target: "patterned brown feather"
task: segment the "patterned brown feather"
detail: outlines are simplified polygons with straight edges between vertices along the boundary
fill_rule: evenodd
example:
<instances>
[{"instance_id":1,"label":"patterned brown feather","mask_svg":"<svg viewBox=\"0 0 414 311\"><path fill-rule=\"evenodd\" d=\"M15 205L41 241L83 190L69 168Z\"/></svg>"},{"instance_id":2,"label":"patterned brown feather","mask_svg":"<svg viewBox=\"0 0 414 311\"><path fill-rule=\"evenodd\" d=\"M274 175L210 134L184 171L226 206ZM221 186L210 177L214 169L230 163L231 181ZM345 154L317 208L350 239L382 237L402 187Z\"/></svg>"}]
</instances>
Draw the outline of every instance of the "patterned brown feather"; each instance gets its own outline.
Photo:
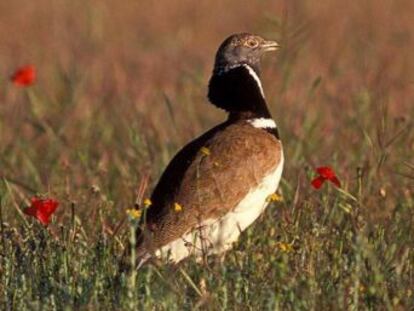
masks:
<instances>
[{"instance_id":1,"label":"patterned brown feather","mask_svg":"<svg viewBox=\"0 0 414 311\"><path fill-rule=\"evenodd\" d=\"M227 122L222 124L203 135L181 150L171 162L155 189L152 198L153 206L149 209L146 221L151 229L150 235L145 234L145 238L139 247L139 253L151 252L168 243L180 237L187 232L195 229L203 220L220 218L231 210L246 196L250 189L255 188L267 173L277 167L281 159L282 146L279 140L273 135L262 129L255 128L244 120L231 123ZM173 207L176 202L184 208L181 212L176 212ZM209 151L208 155L200 151L203 146ZM183 160L188 158L188 162Z\"/></svg>"}]
</instances>

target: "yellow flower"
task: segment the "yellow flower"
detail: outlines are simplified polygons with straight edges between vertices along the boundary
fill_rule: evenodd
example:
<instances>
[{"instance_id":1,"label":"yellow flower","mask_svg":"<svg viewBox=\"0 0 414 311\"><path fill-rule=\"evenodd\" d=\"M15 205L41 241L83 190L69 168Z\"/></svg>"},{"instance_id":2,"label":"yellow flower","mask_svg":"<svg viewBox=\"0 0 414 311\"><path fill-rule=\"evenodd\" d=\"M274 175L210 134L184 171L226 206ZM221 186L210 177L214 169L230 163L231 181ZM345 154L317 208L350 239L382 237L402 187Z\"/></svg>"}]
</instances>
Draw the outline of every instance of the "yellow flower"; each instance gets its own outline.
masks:
<instances>
[{"instance_id":1,"label":"yellow flower","mask_svg":"<svg viewBox=\"0 0 414 311\"><path fill-rule=\"evenodd\" d=\"M151 206L152 205L152 201L148 198L146 198L143 202L144 207L147 208Z\"/></svg>"},{"instance_id":2,"label":"yellow flower","mask_svg":"<svg viewBox=\"0 0 414 311\"><path fill-rule=\"evenodd\" d=\"M292 244L287 243L283 242L278 242L276 245L280 251L281 250L283 252L288 253L292 251L293 251L293 249Z\"/></svg>"},{"instance_id":3,"label":"yellow flower","mask_svg":"<svg viewBox=\"0 0 414 311\"><path fill-rule=\"evenodd\" d=\"M210 149L206 147L202 147L200 150L200 152L207 156L209 156L211 154Z\"/></svg>"},{"instance_id":4,"label":"yellow flower","mask_svg":"<svg viewBox=\"0 0 414 311\"><path fill-rule=\"evenodd\" d=\"M179 213L180 212L184 209L183 208L179 203L175 202L173 207L175 212Z\"/></svg>"},{"instance_id":5,"label":"yellow flower","mask_svg":"<svg viewBox=\"0 0 414 311\"><path fill-rule=\"evenodd\" d=\"M130 218L136 220L140 219L141 215L142 215L142 211L141 210L133 209L127 209L127 213Z\"/></svg>"},{"instance_id":6,"label":"yellow flower","mask_svg":"<svg viewBox=\"0 0 414 311\"><path fill-rule=\"evenodd\" d=\"M274 194L269 195L266 200L268 202L281 202L283 201L283 197L280 195L276 193L272 193Z\"/></svg>"}]
</instances>

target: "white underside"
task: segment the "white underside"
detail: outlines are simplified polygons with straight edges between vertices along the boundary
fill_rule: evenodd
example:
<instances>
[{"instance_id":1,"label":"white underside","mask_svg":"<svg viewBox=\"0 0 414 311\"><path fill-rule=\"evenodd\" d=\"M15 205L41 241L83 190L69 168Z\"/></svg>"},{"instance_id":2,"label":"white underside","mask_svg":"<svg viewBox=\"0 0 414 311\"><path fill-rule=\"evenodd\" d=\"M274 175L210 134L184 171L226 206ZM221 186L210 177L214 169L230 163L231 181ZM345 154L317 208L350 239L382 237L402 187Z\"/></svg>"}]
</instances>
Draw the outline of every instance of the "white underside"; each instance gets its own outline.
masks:
<instances>
[{"instance_id":1,"label":"white underside","mask_svg":"<svg viewBox=\"0 0 414 311\"><path fill-rule=\"evenodd\" d=\"M195 255L200 260L204 255L217 254L221 253L231 248L233 243L236 242L241 232L245 230L250 225L262 214L268 204L267 198L277 190L282 173L284 161L283 153L282 153L280 162L277 168L270 172L261 182L256 188L251 190L243 200L231 211L219 219L208 219L202 222L198 228L171 242L155 252L156 257L176 263L191 255Z\"/></svg>"}]
</instances>

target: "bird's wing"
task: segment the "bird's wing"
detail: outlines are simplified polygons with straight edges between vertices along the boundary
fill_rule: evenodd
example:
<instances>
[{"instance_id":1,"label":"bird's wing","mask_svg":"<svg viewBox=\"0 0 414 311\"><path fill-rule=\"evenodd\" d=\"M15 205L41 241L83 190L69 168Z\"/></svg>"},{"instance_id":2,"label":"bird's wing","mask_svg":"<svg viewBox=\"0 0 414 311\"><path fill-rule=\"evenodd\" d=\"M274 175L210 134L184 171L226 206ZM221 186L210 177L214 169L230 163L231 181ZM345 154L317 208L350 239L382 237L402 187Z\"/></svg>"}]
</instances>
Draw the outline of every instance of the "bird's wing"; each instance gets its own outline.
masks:
<instances>
[{"instance_id":1,"label":"bird's wing","mask_svg":"<svg viewBox=\"0 0 414 311\"><path fill-rule=\"evenodd\" d=\"M274 136L260 129L256 129L246 123L240 124L236 123L231 125L222 125L212 130L183 148L175 157L168 166L155 189L152 196L153 206L148 210L147 221L152 226L152 243L157 247L164 245L196 227L204 220L220 218L232 209L246 196L250 189L258 185L265 176L280 163L281 155L281 144ZM182 207L182 211L175 211L175 203ZM186 162L187 157L191 160Z\"/></svg>"}]
</instances>

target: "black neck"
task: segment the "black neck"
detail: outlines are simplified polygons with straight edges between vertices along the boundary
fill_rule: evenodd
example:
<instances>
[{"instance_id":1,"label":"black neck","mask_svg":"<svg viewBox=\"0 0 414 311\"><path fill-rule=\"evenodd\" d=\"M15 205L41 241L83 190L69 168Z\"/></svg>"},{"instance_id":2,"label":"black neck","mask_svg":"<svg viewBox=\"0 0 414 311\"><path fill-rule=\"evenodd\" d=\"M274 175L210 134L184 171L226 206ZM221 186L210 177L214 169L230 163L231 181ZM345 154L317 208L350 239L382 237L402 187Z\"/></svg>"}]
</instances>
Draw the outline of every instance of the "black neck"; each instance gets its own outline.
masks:
<instances>
[{"instance_id":1,"label":"black neck","mask_svg":"<svg viewBox=\"0 0 414 311\"><path fill-rule=\"evenodd\" d=\"M223 109L229 112L229 119L252 118L271 118L264 96L262 92L258 73L245 65L242 65L226 71L215 71L210 80L208 97L211 102L218 107Z\"/></svg>"}]
</instances>

